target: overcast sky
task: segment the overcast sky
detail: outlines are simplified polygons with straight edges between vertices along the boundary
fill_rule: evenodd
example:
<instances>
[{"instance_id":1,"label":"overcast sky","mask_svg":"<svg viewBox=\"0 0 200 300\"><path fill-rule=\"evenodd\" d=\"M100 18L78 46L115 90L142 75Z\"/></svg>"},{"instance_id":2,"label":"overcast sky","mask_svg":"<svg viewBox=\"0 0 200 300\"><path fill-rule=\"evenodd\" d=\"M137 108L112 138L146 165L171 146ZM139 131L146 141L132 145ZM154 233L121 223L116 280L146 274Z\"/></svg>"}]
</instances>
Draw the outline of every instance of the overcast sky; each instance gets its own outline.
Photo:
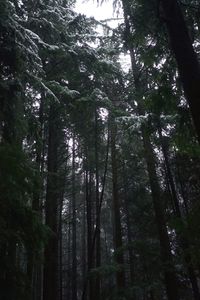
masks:
<instances>
[{"instance_id":1,"label":"overcast sky","mask_svg":"<svg viewBox=\"0 0 200 300\"><path fill-rule=\"evenodd\" d=\"M77 0L76 5L76 11L80 13L84 14L89 17L93 17L98 20L102 20L114 17L116 17L116 14L113 14L113 2L112 0L108 1L108 0L103 2L103 4L97 4L97 0L96 1L90 0L87 1L83 0Z\"/></svg>"},{"instance_id":2,"label":"overcast sky","mask_svg":"<svg viewBox=\"0 0 200 300\"><path fill-rule=\"evenodd\" d=\"M87 0L89 1L81 0L77 0L75 10L79 13L84 14L88 17L93 17L98 20L103 20L113 18L122 17L122 12L121 15L114 13L113 12L113 1L111 0L104 0L103 4L101 5L97 4L97 0ZM128 71L130 67L130 56L128 55L121 54L120 56L120 60L122 67L125 71ZM122 22L121 18L119 21L113 21L109 22L109 26L113 28L114 28L118 25L117 24Z\"/></svg>"}]
</instances>

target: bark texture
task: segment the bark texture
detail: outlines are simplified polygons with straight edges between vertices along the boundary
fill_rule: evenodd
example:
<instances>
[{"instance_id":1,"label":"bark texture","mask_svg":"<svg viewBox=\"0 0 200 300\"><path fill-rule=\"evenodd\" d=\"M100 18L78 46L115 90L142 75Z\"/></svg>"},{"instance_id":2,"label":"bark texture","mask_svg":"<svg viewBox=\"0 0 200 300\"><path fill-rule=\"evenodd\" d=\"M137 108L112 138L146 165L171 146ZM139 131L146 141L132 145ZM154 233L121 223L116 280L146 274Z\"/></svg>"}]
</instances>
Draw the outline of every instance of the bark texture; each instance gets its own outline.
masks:
<instances>
[{"instance_id":1,"label":"bark texture","mask_svg":"<svg viewBox=\"0 0 200 300\"><path fill-rule=\"evenodd\" d=\"M185 96L189 104L193 120L196 130L198 137L200 143L200 67L198 59L193 47L186 24L183 14L177 0L159 0L162 6L162 10L164 14L164 20L165 20L171 44L172 49L177 62L178 69L184 90Z\"/></svg>"},{"instance_id":2,"label":"bark texture","mask_svg":"<svg viewBox=\"0 0 200 300\"><path fill-rule=\"evenodd\" d=\"M58 155L58 126L56 118L56 110L54 106L51 106L50 110L49 123L49 132L48 155L48 174L47 181L46 204L45 210L46 214L46 224L50 229L51 231L47 246L46 245L44 256L44 279L43 294L44 300L56 300L58 296L58 278L57 274L58 262L58 215L58 192L57 187Z\"/></svg>"}]
</instances>

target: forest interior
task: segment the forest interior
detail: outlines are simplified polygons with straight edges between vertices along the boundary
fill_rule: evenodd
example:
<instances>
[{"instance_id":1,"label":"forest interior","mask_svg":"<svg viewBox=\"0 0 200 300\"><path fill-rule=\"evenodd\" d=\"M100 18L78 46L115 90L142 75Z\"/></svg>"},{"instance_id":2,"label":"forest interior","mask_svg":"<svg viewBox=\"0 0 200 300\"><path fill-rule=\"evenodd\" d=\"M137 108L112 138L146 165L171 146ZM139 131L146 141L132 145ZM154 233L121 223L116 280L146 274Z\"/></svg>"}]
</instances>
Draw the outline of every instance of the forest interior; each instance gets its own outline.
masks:
<instances>
[{"instance_id":1,"label":"forest interior","mask_svg":"<svg viewBox=\"0 0 200 300\"><path fill-rule=\"evenodd\" d=\"M112 4L115 15L111 18L94 19L76 11L76 0L0 0L0 300L200 300L200 48L200 2L196 0L113 0ZM94 0L95 6L103 3Z\"/></svg>"}]
</instances>

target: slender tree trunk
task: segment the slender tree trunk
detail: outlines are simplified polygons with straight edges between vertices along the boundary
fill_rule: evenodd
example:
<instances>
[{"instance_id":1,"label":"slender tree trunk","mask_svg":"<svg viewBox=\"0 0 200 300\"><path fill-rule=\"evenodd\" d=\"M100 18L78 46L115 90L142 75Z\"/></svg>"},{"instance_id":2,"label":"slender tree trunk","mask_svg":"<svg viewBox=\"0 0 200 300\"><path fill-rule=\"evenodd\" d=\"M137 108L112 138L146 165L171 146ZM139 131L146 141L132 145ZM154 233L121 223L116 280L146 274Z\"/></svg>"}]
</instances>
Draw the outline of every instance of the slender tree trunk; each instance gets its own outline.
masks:
<instances>
[{"instance_id":1,"label":"slender tree trunk","mask_svg":"<svg viewBox=\"0 0 200 300\"><path fill-rule=\"evenodd\" d=\"M87 177L87 187L86 198L87 218L87 255L88 269L89 281L88 279L89 287L89 292L88 297L89 295L89 300L93 300L94 298L94 292L95 284L94 279L91 275L90 272L93 267L94 267L94 263L93 246L93 220L92 215L93 211L92 206L92 175L91 171L89 171Z\"/></svg>"},{"instance_id":2,"label":"slender tree trunk","mask_svg":"<svg viewBox=\"0 0 200 300\"><path fill-rule=\"evenodd\" d=\"M129 260L130 272L130 281L133 286L135 280L134 269L134 264L133 249L132 244L131 246L132 241L131 224L129 208L128 193L128 189L126 180L127 176L125 169L125 165L123 165L123 172L124 184L123 182L124 188L124 203L126 218L127 235L128 245Z\"/></svg>"},{"instance_id":3,"label":"slender tree trunk","mask_svg":"<svg viewBox=\"0 0 200 300\"><path fill-rule=\"evenodd\" d=\"M91 261L92 258L90 257L92 242L92 230L91 225L92 227L91 214L91 206L89 192L89 182L88 166L88 162L86 162L85 181L85 196L86 210L86 214L87 232L87 269L86 276L88 276L88 275L90 271L92 262ZM83 283L83 285L82 300L85 300L89 298L89 300L91 300L90 296L91 296L90 289L89 292L89 296L88 293L88 288L87 290L88 285L88 281L89 281L88 277L86 277ZM88 159L86 154L86 160Z\"/></svg>"},{"instance_id":4,"label":"slender tree trunk","mask_svg":"<svg viewBox=\"0 0 200 300\"><path fill-rule=\"evenodd\" d=\"M164 20L165 20L169 36L171 42L171 46L175 56L177 63L179 72L186 98L189 104L193 120L195 126L199 141L200 143L200 67L198 59L193 47L185 21L179 4L177 0L160 0L160 5L162 5L162 9L164 14Z\"/></svg>"},{"instance_id":5,"label":"slender tree trunk","mask_svg":"<svg viewBox=\"0 0 200 300\"><path fill-rule=\"evenodd\" d=\"M77 252L76 233L76 200L75 181L75 139L73 136L72 155L72 300L77 300Z\"/></svg>"},{"instance_id":6,"label":"slender tree trunk","mask_svg":"<svg viewBox=\"0 0 200 300\"><path fill-rule=\"evenodd\" d=\"M132 285L135 281L134 263L133 249L131 243L132 243L131 230L130 226L131 222L130 221L130 217L127 204L125 204L126 206L126 216L127 232L128 242L129 246L128 249L129 257L130 273L130 279Z\"/></svg>"},{"instance_id":7,"label":"slender tree trunk","mask_svg":"<svg viewBox=\"0 0 200 300\"><path fill-rule=\"evenodd\" d=\"M56 108L52 105L50 109L49 122L49 132L48 155L48 173L47 182L46 203L45 207L46 217L46 225L51 229L51 234L49 238L48 243L45 249L44 258L44 277L43 296L43 300L56 300L58 293L58 278L57 274L58 260L58 226L57 222L58 216L57 214L58 210L58 193L57 188L58 164L57 160L58 156L58 132L56 116Z\"/></svg>"},{"instance_id":8,"label":"slender tree trunk","mask_svg":"<svg viewBox=\"0 0 200 300\"><path fill-rule=\"evenodd\" d=\"M116 146L116 127L114 123L114 120L112 118L110 131L111 141L111 150L112 172L112 183L113 187L112 189L113 193L112 197L113 203L113 236L114 240L115 256L116 261L119 266L120 270L116 272L117 289L121 290L125 288L125 274L123 270L124 262L123 252L122 248L123 244L122 239L122 231L121 224L120 207L118 189L118 172L117 167Z\"/></svg>"},{"instance_id":9,"label":"slender tree trunk","mask_svg":"<svg viewBox=\"0 0 200 300\"><path fill-rule=\"evenodd\" d=\"M196 276L192 262L192 259L190 251L190 247L188 239L181 232L177 232L178 240L179 238L180 245L182 248L188 274L192 287L193 295L195 300L199 300L200 296L197 279ZM170 166L169 160L168 158L167 147L163 139L161 127L160 123L159 121L158 126L159 136L166 167L167 175L169 182L171 194L173 201L175 209L175 216L180 219L179 220L182 224L184 227L184 223L183 221L181 212L179 202L177 195L174 181Z\"/></svg>"},{"instance_id":10,"label":"slender tree trunk","mask_svg":"<svg viewBox=\"0 0 200 300\"><path fill-rule=\"evenodd\" d=\"M98 224L98 218L100 218L102 204L103 202L104 194L106 179L107 172L108 166L109 145L109 139L108 137L106 154L105 161L105 168L102 183L102 188L101 195L99 200L99 204L97 217L96 224ZM88 256L88 275L93 265L94 257L95 244L98 230L98 228L96 227L93 234L91 242L91 250L90 252L91 254L90 259ZM85 181L86 191L86 208L88 212L88 205L87 207L88 199L88 175L87 166L86 169ZM82 299L83 300L87 299L86 298L86 296L88 279L86 276L85 281L83 286ZM90 187L91 185L91 173L90 175ZM93 287L94 287L93 283L92 286ZM88 219L87 222L88 224Z\"/></svg>"},{"instance_id":11,"label":"slender tree trunk","mask_svg":"<svg viewBox=\"0 0 200 300\"><path fill-rule=\"evenodd\" d=\"M164 159L166 171L167 178L169 183L170 192L172 197L173 205L175 212L176 217L181 218L182 218L179 202L177 195L176 189L173 177L170 166L169 159L168 160L167 146L164 140L162 135L162 131L161 127L160 120L158 120L158 130L160 142Z\"/></svg>"},{"instance_id":12,"label":"slender tree trunk","mask_svg":"<svg viewBox=\"0 0 200 300\"><path fill-rule=\"evenodd\" d=\"M92 244L92 220L91 211L91 201L89 193L89 180L88 167L88 163L86 163L85 182L85 189L86 207L86 212L87 230L87 276L88 276L91 269L92 263L92 257L90 257ZM88 281L89 281L89 300L91 299L91 283L90 279L88 280L88 278L85 278L85 279L83 287L82 300L85 300L87 297L87 286Z\"/></svg>"},{"instance_id":13,"label":"slender tree trunk","mask_svg":"<svg viewBox=\"0 0 200 300\"><path fill-rule=\"evenodd\" d=\"M174 267L173 265L171 251L170 243L167 230L164 211L159 184L156 172L156 164L152 147L149 137L148 133L144 127L142 129L142 133L145 152L145 156L147 164L147 167L151 189L154 208L155 214L155 218L158 230L161 252L161 257L164 269L165 282L166 286L167 295L169 300L179 300L178 291L178 285Z\"/></svg>"},{"instance_id":14,"label":"slender tree trunk","mask_svg":"<svg viewBox=\"0 0 200 300\"><path fill-rule=\"evenodd\" d=\"M96 248L96 268L99 268L101 264L101 249L100 230L100 213L99 209L100 205L99 192L99 165L98 140L98 117L97 110L95 107L95 161L96 175L95 173L96 179L96 244L95 242ZM97 300L100 300L100 294L101 286L100 277L98 273L96 276L95 299Z\"/></svg>"},{"instance_id":15,"label":"slender tree trunk","mask_svg":"<svg viewBox=\"0 0 200 300\"><path fill-rule=\"evenodd\" d=\"M65 166L64 173L61 180L61 184L59 186L60 195L59 198L59 211L58 228L59 246L59 300L61 300L63 299L64 289L63 287L64 279L63 273L64 269L64 255L63 251L64 245L63 232L63 207L65 190L66 172L66 164Z\"/></svg>"},{"instance_id":16,"label":"slender tree trunk","mask_svg":"<svg viewBox=\"0 0 200 300\"><path fill-rule=\"evenodd\" d=\"M180 186L180 190L181 196L183 200L184 206L184 212L187 217L189 216L189 211L188 198L188 194L185 188L183 180L181 174L181 170L180 165L181 167L181 162L179 162L179 160L177 156L177 154L175 154L176 156L176 164L177 172L178 182Z\"/></svg>"},{"instance_id":17,"label":"slender tree trunk","mask_svg":"<svg viewBox=\"0 0 200 300\"><path fill-rule=\"evenodd\" d=\"M42 263L40 262L34 262L35 258L32 249L29 249L28 254L27 273L29 280L31 284L31 289L32 299L35 300L40 300L42 296ZM41 96L41 100L39 110L39 126L38 135L36 143L36 163L38 171L40 175L41 181L40 185L42 185L42 179L43 181L42 174L43 158L42 153L43 155L43 142L44 128L43 130L44 124L44 120L43 116L44 112L44 96L43 93ZM40 200L41 186L38 186L34 192L33 194L32 209L38 213L38 217L42 219L41 198Z\"/></svg>"},{"instance_id":18,"label":"slender tree trunk","mask_svg":"<svg viewBox=\"0 0 200 300\"><path fill-rule=\"evenodd\" d=\"M86 198L84 193L83 213L82 220L82 249L81 253L82 271L82 286L83 292L84 294L85 284L86 279L87 281L86 274ZM87 299L87 296L85 291L85 299ZM85 177L85 181L86 183L86 179Z\"/></svg>"},{"instance_id":19,"label":"slender tree trunk","mask_svg":"<svg viewBox=\"0 0 200 300\"><path fill-rule=\"evenodd\" d=\"M129 259L130 273L130 281L133 286L135 280L134 267L134 263L133 248L131 244L132 242L131 222L129 207L128 190L127 180L125 179L129 178L127 176L125 161L123 164L123 177L124 195L124 204L126 219L127 234L128 246Z\"/></svg>"},{"instance_id":20,"label":"slender tree trunk","mask_svg":"<svg viewBox=\"0 0 200 300\"><path fill-rule=\"evenodd\" d=\"M154 207L155 215L155 221L157 226L160 245L161 257L163 265L165 281L167 296L169 300L179 300L178 288L178 284L176 275L172 259L172 257L169 237L168 235L163 204L161 194L158 178L156 172L156 163L155 158L148 131L147 126L143 125L142 124L141 128L147 166L149 176L149 180L152 194L152 198ZM123 2L124 14L126 29L127 41L127 45L130 51L130 55L133 74L135 86L138 95L141 95L141 84L140 80L138 67L136 62L134 50L131 41L131 36L129 20L128 16L129 14L129 8L124 0ZM144 115L144 110L141 103L139 101L138 106L138 111L139 115Z\"/></svg>"},{"instance_id":21,"label":"slender tree trunk","mask_svg":"<svg viewBox=\"0 0 200 300\"><path fill-rule=\"evenodd\" d=\"M68 224L68 233L67 250L67 284L66 291L67 299L71 300L72 292L71 294L72 286L72 279L71 264L72 258L71 260L72 239L71 219L72 214L72 210L71 203L69 203L69 216L70 220Z\"/></svg>"},{"instance_id":22,"label":"slender tree trunk","mask_svg":"<svg viewBox=\"0 0 200 300\"><path fill-rule=\"evenodd\" d=\"M63 298L63 243L62 226L62 218L63 200L63 193L62 193L60 201L59 214L59 300L62 300Z\"/></svg>"}]
</instances>

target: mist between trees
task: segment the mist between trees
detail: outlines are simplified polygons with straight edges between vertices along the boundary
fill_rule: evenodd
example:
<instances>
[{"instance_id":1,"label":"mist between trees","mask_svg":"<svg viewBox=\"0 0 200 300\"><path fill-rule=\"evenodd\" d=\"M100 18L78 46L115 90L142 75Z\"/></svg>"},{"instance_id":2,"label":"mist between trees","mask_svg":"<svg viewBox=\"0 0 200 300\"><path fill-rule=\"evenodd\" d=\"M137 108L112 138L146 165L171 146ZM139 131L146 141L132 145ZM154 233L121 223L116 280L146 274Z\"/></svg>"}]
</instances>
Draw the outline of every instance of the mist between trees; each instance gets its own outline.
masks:
<instances>
[{"instance_id":1,"label":"mist between trees","mask_svg":"<svg viewBox=\"0 0 200 300\"><path fill-rule=\"evenodd\" d=\"M1 0L0 5L0 300L196 300L200 299L200 150L200 69L199 65L200 31L200 4L196 1L148 0L127 0L115 1L114 6L122 8L123 14L116 28L111 28L108 21L98 21L75 12L75 2L66 0ZM129 55L131 63L130 69L122 68L120 61L121 55Z\"/></svg>"}]
</instances>

